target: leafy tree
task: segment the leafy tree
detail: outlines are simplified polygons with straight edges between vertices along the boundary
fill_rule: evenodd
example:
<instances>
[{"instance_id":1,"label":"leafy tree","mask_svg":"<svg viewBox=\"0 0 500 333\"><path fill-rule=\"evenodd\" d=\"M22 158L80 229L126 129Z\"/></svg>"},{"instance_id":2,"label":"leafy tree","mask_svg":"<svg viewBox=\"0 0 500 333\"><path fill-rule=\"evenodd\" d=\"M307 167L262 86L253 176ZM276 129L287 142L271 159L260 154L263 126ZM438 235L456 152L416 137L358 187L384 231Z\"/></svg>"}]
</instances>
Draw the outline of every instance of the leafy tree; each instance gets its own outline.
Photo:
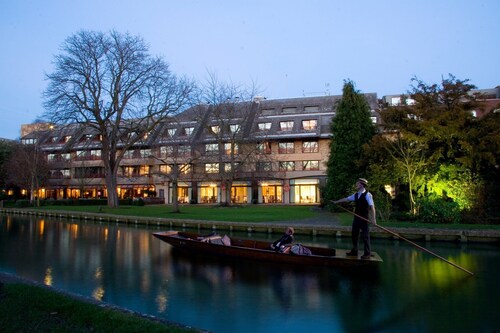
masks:
<instances>
[{"instance_id":1,"label":"leafy tree","mask_svg":"<svg viewBox=\"0 0 500 333\"><path fill-rule=\"evenodd\" d=\"M366 170L363 161L363 146L370 141L375 133L375 128L370 117L370 108L365 98L360 92L355 89L355 85L351 80L344 83L342 98L336 106L336 114L331 124L332 138L330 145L330 155L327 164L327 172L328 178L325 196L326 201L346 196L351 190L356 179L360 177L366 177Z\"/></svg>"},{"instance_id":2,"label":"leafy tree","mask_svg":"<svg viewBox=\"0 0 500 333\"><path fill-rule=\"evenodd\" d=\"M378 137L385 140L384 146L387 151L389 159L399 171L394 174L393 184L406 185L409 192L410 208L413 213L417 212L417 201L422 202L426 200L416 200L415 195L422 199L433 197L451 201L462 210L471 208L480 201L483 182L479 174L479 169L494 169L495 157L495 125L482 128L483 120L474 119L471 112L481 106L481 96L472 92L475 87L466 80L459 80L450 74L448 78L443 78L440 84L427 84L416 78L412 79L413 84L408 97L402 95L402 105L386 108L381 114L385 129ZM407 97L411 98L415 103L406 104ZM489 147L484 146L487 137ZM482 150L476 149L482 144Z\"/></svg>"},{"instance_id":3,"label":"leafy tree","mask_svg":"<svg viewBox=\"0 0 500 333\"><path fill-rule=\"evenodd\" d=\"M178 78L172 73L164 60L150 55L148 47L142 38L120 33L113 31L108 34L90 31L80 31L66 40L62 47L62 53L56 56L54 63L55 69L53 73L47 75L48 85L44 93L46 111L44 116L54 123L62 125L76 123L95 130L99 136L108 195L108 207L118 207L117 176L120 162L128 149L146 139L149 133L166 117L183 109L189 101L193 85L187 80Z\"/></svg>"}]
</instances>

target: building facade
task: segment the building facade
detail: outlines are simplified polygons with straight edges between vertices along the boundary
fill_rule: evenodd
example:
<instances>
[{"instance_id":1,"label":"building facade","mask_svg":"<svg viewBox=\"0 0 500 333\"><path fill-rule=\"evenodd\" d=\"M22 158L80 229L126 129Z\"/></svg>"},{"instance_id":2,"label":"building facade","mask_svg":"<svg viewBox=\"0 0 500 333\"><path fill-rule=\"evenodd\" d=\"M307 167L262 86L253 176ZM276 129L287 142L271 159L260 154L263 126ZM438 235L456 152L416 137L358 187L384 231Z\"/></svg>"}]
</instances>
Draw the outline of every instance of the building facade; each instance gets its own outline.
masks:
<instances>
[{"instance_id":1,"label":"building facade","mask_svg":"<svg viewBox=\"0 0 500 333\"><path fill-rule=\"evenodd\" d=\"M138 143L126 151L120 163L117 182L119 198L147 198L159 202L172 203L175 195L179 203L290 204L319 204L322 188L326 182L326 163L330 152L331 123L336 111L336 104L342 95L270 100L256 97L253 101L215 105L199 105L166 120ZM50 171L49 183L36 194L43 199L92 198L105 198L107 194L99 134L86 127L75 124L62 128L50 127L33 130L22 137L22 143L35 145L46 156ZM364 95L371 109L373 122L377 122L378 114L377 95L373 93Z\"/></svg>"}]
</instances>

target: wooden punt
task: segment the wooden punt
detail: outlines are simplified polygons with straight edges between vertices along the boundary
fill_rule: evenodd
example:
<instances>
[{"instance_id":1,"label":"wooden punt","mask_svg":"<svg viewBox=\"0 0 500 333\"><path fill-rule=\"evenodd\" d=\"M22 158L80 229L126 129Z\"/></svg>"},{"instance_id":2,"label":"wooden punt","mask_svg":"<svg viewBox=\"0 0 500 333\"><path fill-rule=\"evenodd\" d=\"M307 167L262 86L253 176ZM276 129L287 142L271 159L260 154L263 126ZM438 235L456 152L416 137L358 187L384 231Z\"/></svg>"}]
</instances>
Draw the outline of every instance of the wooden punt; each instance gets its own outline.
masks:
<instances>
[{"instance_id":1,"label":"wooden punt","mask_svg":"<svg viewBox=\"0 0 500 333\"><path fill-rule=\"evenodd\" d=\"M285 253L277 252L271 249L271 243L263 241L216 236L204 237L197 233L174 231L152 233L155 237L171 245L175 248L197 255L206 255L230 258L245 259L260 262L271 262L283 264L292 264L298 267L305 266L327 266L353 268L354 267L364 267L375 266L383 261L377 253L373 252L371 258L367 259L361 259L360 256L346 256L347 250L326 248L321 247L307 246L311 253L310 255L298 255L291 252ZM221 239L225 238L225 243Z\"/></svg>"}]
</instances>

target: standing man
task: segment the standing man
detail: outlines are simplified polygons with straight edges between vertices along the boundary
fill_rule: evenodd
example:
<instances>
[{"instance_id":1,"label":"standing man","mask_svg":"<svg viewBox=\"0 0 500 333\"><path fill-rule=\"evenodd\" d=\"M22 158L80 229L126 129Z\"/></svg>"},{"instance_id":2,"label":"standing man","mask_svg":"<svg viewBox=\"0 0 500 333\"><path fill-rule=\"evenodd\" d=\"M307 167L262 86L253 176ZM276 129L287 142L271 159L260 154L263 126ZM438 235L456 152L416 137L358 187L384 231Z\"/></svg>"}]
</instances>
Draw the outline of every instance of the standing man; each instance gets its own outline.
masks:
<instances>
[{"instance_id":1,"label":"standing man","mask_svg":"<svg viewBox=\"0 0 500 333\"><path fill-rule=\"evenodd\" d=\"M376 224L376 217L374 204L372 194L366 190L368 183L367 179L359 178L356 183L357 192L350 196L333 202L336 204L344 202L355 202L355 209L352 227L352 244L353 246L351 251L346 254L349 256L358 256L358 246L359 234L361 230L364 246L364 252L360 259L370 259L371 255L369 231L369 221L374 224Z\"/></svg>"}]
</instances>

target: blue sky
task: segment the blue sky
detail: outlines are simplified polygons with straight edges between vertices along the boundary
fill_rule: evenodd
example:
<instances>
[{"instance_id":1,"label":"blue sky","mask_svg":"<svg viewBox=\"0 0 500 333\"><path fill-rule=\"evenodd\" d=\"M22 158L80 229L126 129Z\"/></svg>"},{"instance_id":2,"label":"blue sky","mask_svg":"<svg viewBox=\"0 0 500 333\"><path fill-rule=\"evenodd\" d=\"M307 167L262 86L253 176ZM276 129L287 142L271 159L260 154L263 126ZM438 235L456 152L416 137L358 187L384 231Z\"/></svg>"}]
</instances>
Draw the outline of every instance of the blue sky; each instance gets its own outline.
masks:
<instances>
[{"instance_id":1,"label":"blue sky","mask_svg":"<svg viewBox=\"0 0 500 333\"><path fill-rule=\"evenodd\" d=\"M165 0L89 0L85 1L51 0L2 0L0 4L0 109L0 137L14 139L19 137L21 124L32 122L43 113L41 94L46 87L45 74L52 72L52 62L65 39L81 29L107 32L112 29L143 37L149 45L152 54L162 56L169 64L174 73L202 81L212 72L221 80L249 86L255 83L267 99L340 94L344 80L351 78L361 92L376 92L379 96L404 93L410 88L411 78L416 76L428 83L435 83L450 73L461 79L468 79L480 89L491 88L500 85L500 18L500 0L465 1L461 0L377 1L295 0L214 1L186 0L171 1Z\"/></svg>"}]
</instances>

